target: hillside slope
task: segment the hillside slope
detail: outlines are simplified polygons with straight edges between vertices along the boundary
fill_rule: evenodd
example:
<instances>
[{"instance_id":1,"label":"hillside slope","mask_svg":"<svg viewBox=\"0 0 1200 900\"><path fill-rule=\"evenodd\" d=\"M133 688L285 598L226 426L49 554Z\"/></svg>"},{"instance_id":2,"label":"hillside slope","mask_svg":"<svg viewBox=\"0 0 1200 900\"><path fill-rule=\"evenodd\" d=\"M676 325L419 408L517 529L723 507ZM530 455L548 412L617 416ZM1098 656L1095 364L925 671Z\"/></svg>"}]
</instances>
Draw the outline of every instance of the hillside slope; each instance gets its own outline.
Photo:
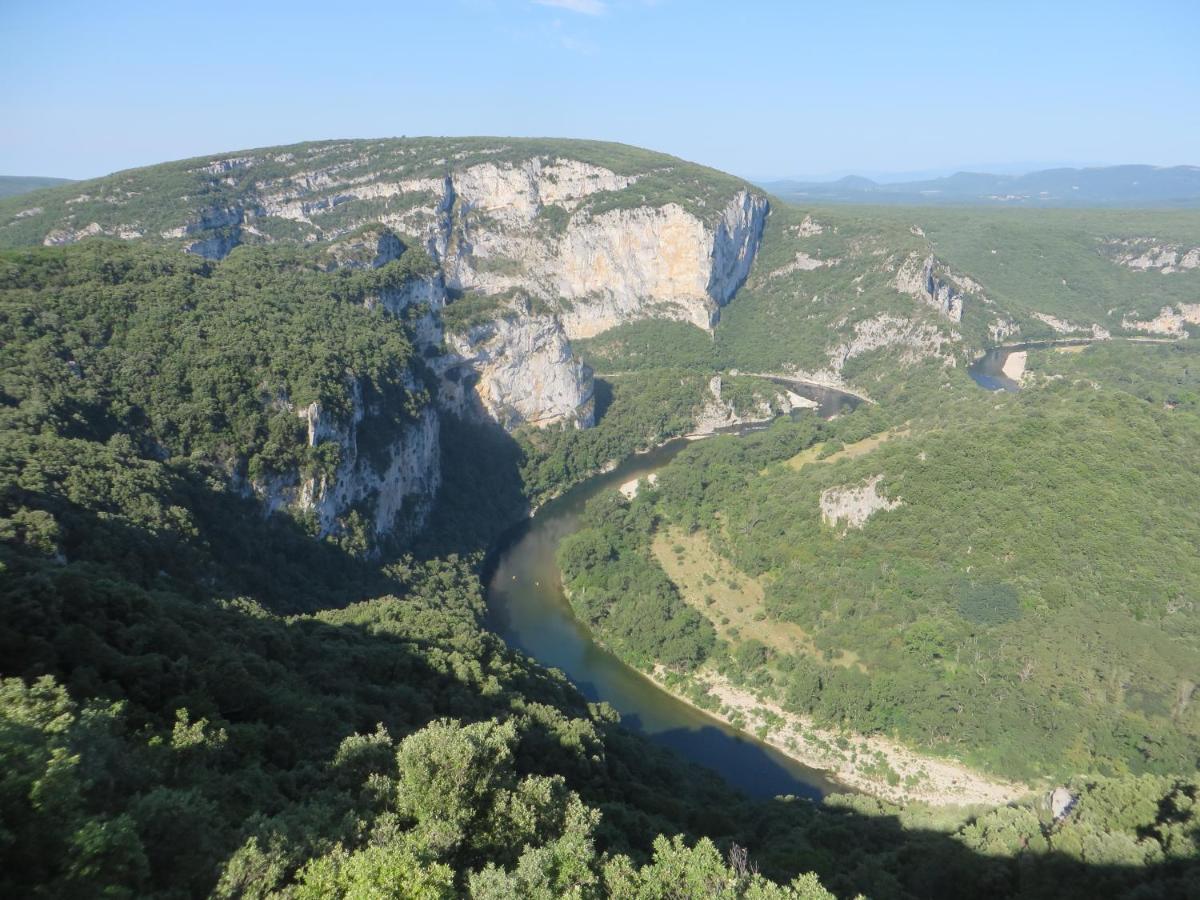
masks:
<instances>
[{"instance_id":1,"label":"hillside slope","mask_svg":"<svg viewBox=\"0 0 1200 900\"><path fill-rule=\"evenodd\" d=\"M783 423L757 440L716 440L691 448L659 474L657 486L631 503L615 495L595 504L586 528L566 541L560 558L579 611L616 651L649 671L660 663L715 691L726 678L821 726L887 736L1020 779L1063 778L1078 772L1190 772L1200 756L1200 715L1193 700L1200 677L1200 566L1192 549L1200 539L1200 420L1187 402L1195 388L1171 387L1197 365L1194 349L1126 346L1116 368L1106 346L1071 355L1051 352L1019 394L942 391L936 403L860 410L830 424ZM656 642L666 630L622 632L622 622L650 617L658 605L672 624L696 620L687 652L665 653ZM1132 371L1137 395L1120 389Z\"/></svg>"},{"instance_id":2,"label":"hillside slope","mask_svg":"<svg viewBox=\"0 0 1200 900\"><path fill-rule=\"evenodd\" d=\"M196 274L262 272L276 305L287 296L287 281L300 277L382 320L418 351L404 390L426 393L422 415L369 394L360 365L341 358L345 377L326 374L322 395L265 382L254 387L268 419L301 418L309 454L328 460L321 473L247 471L254 460L235 453L223 462L262 497L268 509L287 507L317 517L321 534L345 534L364 522L370 546L391 534L402 507L410 532L424 522L440 481L438 434L448 418L501 425L508 430L566 425L586 428L595 421L592 373L573 353L570 339L648 316L680 319L709 329L745 279L755 257L768 207L764 197L731 177L648 151L596 142L470 138L327 142L265 149L148 167L0 202L0 245L62 247L104 238L130 245L151 245L170 269L179 250L214 262L189 268ZM394 453L366 466L359 445L383 440L364 418L406 420L393 437ZM100 252L124 272L129 251L114 246ZM54 279L27 289L58 292ZM279 436L296 430L295 420L275 428ZM313 344L320 346L318 320L312 317ZM191 281L171 289L189 293Z\"/></svg>"},{"instance_id":3,"label":"hillside slope","mask_svg":"<svg viewBox=\"0 0 1200 900\"><path fill-rule=\"evenodd\" d=\"M72 179L35 176L0 176L0 199L28 193L44 188L49 188L69 183Z\"/></svg>"},{"instance_id":4,"label":"hillside slope","mask_svg":"<svg viewBox=\"0 0 1200 900\"><path fill-rule=\"evenodd\" d=\"M713 340L669 322L629 323L579 347L600 375L678 365L709 371L777 372L835 385L847 385L878 399L933 371L960 380L967 363L995 344L1070 338L1144 337L1175 340L1200 331L1200 214L1189 212L1139 213L1056 211L857 208L799 208L779 203L772 208L754 271L715 329Z\"/></svg>"},{"instance_id":5,"label":"hillside slope","mask_svg":"<svg viewBox=\"0 0 1200 900\"><path fill-rule=\"evenodd\" d=\"M707 327L747 274L766 210L765 199L734 178L669 157L619 145L578 141L466 138L328 142L253 150L132 170L37 195L35 206L14 200L0 206L0 246L66 244L94 234L175 243L199 255L218 259L240 244L327 241L348 235L365 224L380 225L421 242L442 266L448 288L495 295L519 288L543 299L572 301L562 312L570 334L603 329L605 322L630 317L645 302L672 308L674 314Z\"/></svg>"}]
</instances>

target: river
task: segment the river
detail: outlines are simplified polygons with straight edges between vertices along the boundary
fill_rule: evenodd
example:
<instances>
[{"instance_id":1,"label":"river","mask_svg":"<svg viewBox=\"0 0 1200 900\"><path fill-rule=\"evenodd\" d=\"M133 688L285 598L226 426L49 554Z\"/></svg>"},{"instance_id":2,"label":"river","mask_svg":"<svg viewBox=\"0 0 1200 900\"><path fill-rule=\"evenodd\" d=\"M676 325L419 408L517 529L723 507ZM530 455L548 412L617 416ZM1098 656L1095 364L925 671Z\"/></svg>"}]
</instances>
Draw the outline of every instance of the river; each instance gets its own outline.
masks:
<instances>
[{"instance_id":1,"label":"river","mask_svg":"<svg viewBox=\"0 0 1200 900\"><path fill-rule=\"evenodd\" d=\"M1085 346L1106 341L1123 341L1130 344L1143 345L1152 345L1167 342L1151 338L1066 338L1036 341L1000 346L989 349L967 368L970 376L979 386L991 391L1004 390L1014 392L1020 390L1020 384L1003 374L1003 366L1011 353L1032 350L1060 347Z\"/></svg>"},{"instance_id":2,"label":"river","mask_svg":"<svg viewBox=\"0 0 1200 900\"><path fill-rule=\"evenodd\" d=\"M515 648L524 651L546 666L561 669L591 702L606 701L621 714L623 725L712 769L750 796L767 797L788 794L816 799L831 791L846 790L821 772L802 765L764 743L729 726L665 692L651 680L596 643L586 626L577 620L565 596L555 555L560 542L579 527L580 515L587 500L599 493L662 468L690 443L681 438L626 460L613 470L589 479L544 506L503 543L496 557L487 592L489 626ZM859 398L830 389L788 380L789 388L821 404L814 412L826 418L853 407Z\"/></svg>"}]
</instances>

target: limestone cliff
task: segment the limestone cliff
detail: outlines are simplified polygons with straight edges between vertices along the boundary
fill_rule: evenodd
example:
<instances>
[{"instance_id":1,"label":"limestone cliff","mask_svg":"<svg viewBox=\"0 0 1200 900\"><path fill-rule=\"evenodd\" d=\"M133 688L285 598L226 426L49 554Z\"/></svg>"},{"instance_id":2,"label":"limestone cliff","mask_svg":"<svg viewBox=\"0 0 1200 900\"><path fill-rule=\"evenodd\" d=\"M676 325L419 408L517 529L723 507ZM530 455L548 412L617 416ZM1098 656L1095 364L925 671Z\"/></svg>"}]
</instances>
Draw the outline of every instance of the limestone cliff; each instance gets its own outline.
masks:
<instances>
[{"instance_id":1,"label":"limestone cliff","mask_svg":"<svg viewBox=\"0 0 1200 900\"><path fill-rule=\"evenodd\" d=\"M875 475L861 483L827 488L820 494L819 505L823 522L835 528L841 526L843 535L849 528L862 529L868 520L878 512L896 509L904 503L900 498L890 499L879 490L883 475Z\"/></svg>"},{"instance_id":2,"label":"limestone cliff","mask_svg":"<svg viewBox=\"0 0 1200 900\"><path fill-rule=\"evenodd\" d=\"M378 299L394 315L425 315L414 319L415 338L428 347L441 342L437 314L453 296L523 293L540 301L540 319L519 324L498 321L477 333L454 335L451 364L466 360L475 370L479 405L507 424L590 423L590 383L567 343L638 318L674 318L710 328L747 277L758 249L768 211L767 198L735 179L668 157L632 148L588 142L451 138L321 142L191 160L82 183L0 221L0 242L68 243L95 235L174 242L187 251L217 260L242 243L300 242L326 251L331 267L380 266L399 255L404 242L419 242L433 259L438 273ZM143 185L147 173L161 176Z\"/></svg>"},{"instance_id":3,"label":"limestone cliff","mask_svg":"<svg viewBox=\"0 0 1200 900\"><path fill-rule=\"evenodd\" d=\"M511 314L472 328L465 334L447 336L447 342L452 354L444 358L448 369L463 363L475 372L473 387L482 408L491 419L510 429L522 424L541 426L564 422L583 428L594 424L593 383L591 370L574 357L562 325L554 316Z\"/></svg>"},{"instance_id":4,"label":"limestone cliff","mask_svg":"<svg viewBox=\"0 0 1200 900\"><path fill-rule=\"evenodd\" d=\"M431 510L441 481L439 458L439 424L435 406L426 405L414 420L398 428L391 424L385 410L370 407L364 400L361 381L354 379L348 385L353 408L348 420L330 415L316 402L295 411L305 426L307 447L324 450L323 457L333 462L325 471L274 476L251 485L268 510L290 508L313 514L320 537L346 529L348 515L358 511L372 538L406 537L423 527Z\"/></svg>"},{"instance_id":5,"label":"limestone cliff","mask_svg":"<svg viewBox=\"0 0 1200 900\"><path fill-rule=\"evenodd\" d=\"M712 222L672 202L658 207L647 203L599 211L582 203L585 197L621 181L613 173L559 159L553 169L542 169L535 160L505 172L488 163L486 176L472 169L445 178L437 202L423 211L424 234L429 250L442 260L449 287L491 294L519 289L556 304L569 338L590 337L623 322L649 317L682 319L707 329L716 323L719 307L727 303L745 280L759 245L768 206L764 197L741 189L729 199ZM513 189L513 175L522 174L520 191ZM408 213L404 224L413 225L413 213ZM557 180L544 180L557 171Z\"/></svg>"},{"instance_id":6,"label":"limestone cliff","mask_svg":"<svg viewBox=\"0 0 1200 900\"><path fill-rule=\"evenodd\" d=\"M672 158L628 147L587 142L449 138L322 142L183 161L73 185L8 214L0 203L0 245L65 244L95 236L169 243L206 258L221 259L243 244L284 243L303 245L326 270L382 268L424 252L428 263L402 279L388 278L362 302L403 324L424 362L408 372L414 383L432 373L427 387L437 394L398 428L396 410L374 410L351 372L346 385L354 414L335 419L317 404L293 411L305 421L315 474L274 475L253 486L269 508L297 507L314 515L321 534L337 532L355 512L377 537L420 527L431 506L440 478L438 459L439 414L483 415L508 429L566 423L588 428L594 420L592 372L574 356L569 342L639 318L672 318L710 329L751 272L768 213L767 198L736 179ZM455 302L480 314L450 314Z\"/></svg>"},{"instance_id":7,"label":"limestone cliff","mask_svg":"<svg viewBox=\"0 0 1200 900\"><path fill-rule=\"evenodd\" d=\"M1200 247L1189 247L1176 242L1169 242L1147 237L1108 240L1104 245L1104 250L1111 259L1119 265L1138 271L1156 271L1169 274L1200 268Z\"/></svg>"},{"instance_id":8,"label":"limestone cliff","mask_svg":"<svg viewBox=\"0 0 1200 900\"><path fill-rule=\"evenodd\" d=\"M898 270L894 283L898 291L923 299L949 320L958 323L962 318L965 292L978 292L978 285L964 276L956 276L931 253L921 263L919 255L912 254Z\"/></svg>"}]
</instances>

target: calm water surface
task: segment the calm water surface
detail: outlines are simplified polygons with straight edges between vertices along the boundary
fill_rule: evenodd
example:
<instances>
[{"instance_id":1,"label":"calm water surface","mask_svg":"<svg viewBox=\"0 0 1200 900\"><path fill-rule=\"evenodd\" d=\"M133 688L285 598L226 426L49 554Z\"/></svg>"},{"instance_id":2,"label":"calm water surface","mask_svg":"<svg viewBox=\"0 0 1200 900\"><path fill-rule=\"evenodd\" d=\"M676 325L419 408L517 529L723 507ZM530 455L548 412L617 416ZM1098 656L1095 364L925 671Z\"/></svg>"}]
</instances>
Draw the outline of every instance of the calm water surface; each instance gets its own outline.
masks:
<instances>
[{"instance_id":1,"label":"calm water surface","mask_svg":"<svg viewBox=\"0 0 1200 900\"><path fill-rule=\"evenodd\" d=\"M968 367L968 372L972 379L983 388L992 391L1001 390L1015 392L1020 390L1020 385L1003 374L1003 366L1009 355L1013 352L1052 348L1058 346L1083 346L1097 342L1097 339L1082 338L1032 342L993 348L988 351Z\"/></svg>"},{"instance_id":2,"label":"calm water surface","mask_svg":"<svg viewBox=\"0 0 1200 900\"><path fill-rule=\"evenodd\" d=\"M561 669L591 702L608 701L621 715L624 725L719 773L730 783L752 795L762 797L790 794L816 799L833 790L845 790L819 771L802 766L769 746L672 697L640 673L594 642L588 629L577 620L564 594L555 555L561 540L577 529L585 502L598 493L662 468L689 443L681 438L645 454L633 456L611 472L596 476L543 507L507 541L498 554L488 589L489 625L512 646L524 651L544 665ZM788 382L791 389L821 403L816 413L826 418L853 407L858 400L849 394Z\"/></svg>"}]
</instances>

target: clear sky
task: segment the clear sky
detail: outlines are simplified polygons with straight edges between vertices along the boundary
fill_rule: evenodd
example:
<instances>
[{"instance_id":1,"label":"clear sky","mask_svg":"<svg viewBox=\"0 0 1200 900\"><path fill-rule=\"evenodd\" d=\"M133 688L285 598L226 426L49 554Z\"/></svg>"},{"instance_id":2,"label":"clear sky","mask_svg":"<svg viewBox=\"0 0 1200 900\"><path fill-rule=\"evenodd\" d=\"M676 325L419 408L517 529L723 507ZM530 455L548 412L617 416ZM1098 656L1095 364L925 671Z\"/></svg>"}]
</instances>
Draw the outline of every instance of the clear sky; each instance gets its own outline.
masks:
<instances>
[{"instance_id":1,"label":"clear sky","mask_svg":"<svg viewBox=\"0 0 1200 900\"><path fill-rule=\"evenodd\" d=\"M1200 163L1200 0L1124 2L802 2L708 2L681 0L392 0L388 2L65 2L0 0L0 173L85 177L169 159L318 138L432 134L551 135L615 140L645 146L748 176L926 171L985 165L1015 169L1047 163Z\"/></svg>"}]
</instances>

